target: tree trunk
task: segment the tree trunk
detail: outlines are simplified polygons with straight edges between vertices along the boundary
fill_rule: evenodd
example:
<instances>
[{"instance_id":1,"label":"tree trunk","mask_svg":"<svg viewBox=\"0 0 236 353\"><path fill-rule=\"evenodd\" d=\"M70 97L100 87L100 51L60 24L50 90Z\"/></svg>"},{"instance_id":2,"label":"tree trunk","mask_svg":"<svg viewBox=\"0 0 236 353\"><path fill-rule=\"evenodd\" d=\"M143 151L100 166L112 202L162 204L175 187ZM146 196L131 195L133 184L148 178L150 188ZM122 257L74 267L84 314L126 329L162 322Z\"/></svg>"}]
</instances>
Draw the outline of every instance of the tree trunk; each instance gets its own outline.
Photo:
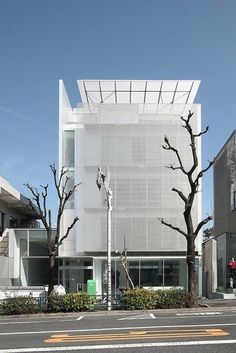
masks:
<instances>
[{"instance_id":1,"label":"tree trunk","mask_svg":"<svg viewBox=\"0 0 236 353\"><path fill-rule=\"evenodd\" d=\"M129 274L129 270L128 270L127 266L123 266L126 274L126 276L128 280L129 284L131 287L131 289L134 289L134 284Z\"/></svg>"},{"instance_id":2,"label":"tree trunk","mask_svg":"<svg viewBox=\"0 0 236 353\"><path fill-rule=\"evenodd\" d=\"M193 296L194 300L195 303L196 301L196 276L195 257L195 251L194 236L192 235L188 237L187 242L187 255L186 259L188 271L188 292Z\"/></svg>"},{"instance_id":3,"label":"tree trunk","mask_svg":"<svg viewBox=\"0 0 236 353\"><path fill-rule=\"evenodd\" d=\"M50 254L49 257L49 282L48 295L49 297L54 288L54 282L56 271L56 261L55 256L54 254Z\"/></svg>"}]
</instances>

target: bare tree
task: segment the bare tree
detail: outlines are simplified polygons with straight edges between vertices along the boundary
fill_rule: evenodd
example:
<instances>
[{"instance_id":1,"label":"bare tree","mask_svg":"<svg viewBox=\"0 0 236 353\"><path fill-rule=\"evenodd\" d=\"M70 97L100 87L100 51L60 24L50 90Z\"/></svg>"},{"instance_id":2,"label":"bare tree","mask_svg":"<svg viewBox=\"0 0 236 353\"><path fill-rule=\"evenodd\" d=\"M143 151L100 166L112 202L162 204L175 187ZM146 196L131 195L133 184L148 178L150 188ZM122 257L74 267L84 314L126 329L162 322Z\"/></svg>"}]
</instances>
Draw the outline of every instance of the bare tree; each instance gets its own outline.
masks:
<instances>
[{"instance_id":1,"label":"bare tree","mask_svg":"<svg viewBox=\"0 0 236 353\"><path fill-rule=\"evenodd\" d=\"M180 233L186 238L187 244L187 253L186 258L188 274L188 292L192 294L196 301L196 276L195 253L195 242L196 238L203 226L212 220L212 216L208 216L202 220L195 226L193 222L192 211L193 205L196 195L199 191L200 180L204 174L210 169L214 162L215 161L208 161L208 165L204 169L198 170L199 163L199 159L197 151L197 139L202 135L207 133L209 127L198 133L194 133L191 124L191 119L194 113L189 111L187 118L181 117L183 122L183 126L188 132L190 140L190 147L192 159L192 166L187 170L182 161L181 156L177 148L172 145L166 136L164 140L166 144L162 146L164 150L172 151L175 155L178 162L176 166L172 164L166 167L174 171L179 170L186 176L190 189L189 193L186 193L174 187L171 189L180 197L184 204L184 208L183 215L186 227L186 230L180 228L169 223L162 218L159 219L162 224Z\"/></svg>"},{"instance_id":2,"label":"bare tree","mask_svg":"<svg viewBox=\"0 0 236 353\"><path fill-rule=\"evenodd\" d=\"M48 292L48 296L52 293L54 286L54 279L56 276L56 258L58 254L58 248L69 235L70 232L76 223L80 219L76 216L73 221L67 228L63 234L62 233L61 223L62 217L64 211L68 201L72 196L75 192L78 187L81 183L75 184L69 189L69 182L71 178L68 174L68 168L63 167L58 175L54 164L49 167L53 175L53 180L56 191L58 198L58 205L56 217L56 223L55 232L53 225L52 227L51 210L47 206L48 184L44 186L40 184L41 192L38 191L38 189L30 185L29 183L25 184L30 191L32 195L32 202L30 202L30 206L36 215L42 222L47 234L47 246L49 261L49 276L48 283L49 287Z\"/></svg>"},{"instance_id":3,"label":"bare tree","mask_svg":"<svg viewBox=\"0 0 236 353\"><path fill-rule=\"evenodd\" d=\"M124 248L121 250L116 250L116 253L118 253L120 257L121 263L122 266L124 270L128 281L130 286L131 286L131 289L134 289L134 284L132 278L130 277L128 265L127 258L127 250L125 238L124 236Z\"/></svg>"}]
</instances>

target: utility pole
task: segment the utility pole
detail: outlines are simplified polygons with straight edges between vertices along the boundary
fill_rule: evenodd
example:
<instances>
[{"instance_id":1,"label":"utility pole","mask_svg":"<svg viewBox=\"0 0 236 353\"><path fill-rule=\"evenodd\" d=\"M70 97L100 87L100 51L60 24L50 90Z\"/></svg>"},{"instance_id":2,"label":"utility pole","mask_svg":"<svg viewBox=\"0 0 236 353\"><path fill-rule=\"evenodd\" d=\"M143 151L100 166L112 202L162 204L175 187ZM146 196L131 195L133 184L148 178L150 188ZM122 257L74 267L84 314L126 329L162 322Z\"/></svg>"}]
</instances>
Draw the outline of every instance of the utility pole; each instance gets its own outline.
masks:
<instances>
[{"instance_id":1,"label":"utility pole","mask_svg":"<svg viewBox=\"0 0 236 353\"><path fill-rule=\"evenodd\" d=\"M102 172L101 167L98 167L98 172L96 180L96 184L97 184L99 191L103 185L104 187L106 196L105 201L107 208L107 310L110 311L112 306L111 303L112 303L111 296L111 223L112 201L112 191L109 186L110 184L110 175L109 168L107 168L107 172L106 175Z\"/></svg>"}]
</instances>

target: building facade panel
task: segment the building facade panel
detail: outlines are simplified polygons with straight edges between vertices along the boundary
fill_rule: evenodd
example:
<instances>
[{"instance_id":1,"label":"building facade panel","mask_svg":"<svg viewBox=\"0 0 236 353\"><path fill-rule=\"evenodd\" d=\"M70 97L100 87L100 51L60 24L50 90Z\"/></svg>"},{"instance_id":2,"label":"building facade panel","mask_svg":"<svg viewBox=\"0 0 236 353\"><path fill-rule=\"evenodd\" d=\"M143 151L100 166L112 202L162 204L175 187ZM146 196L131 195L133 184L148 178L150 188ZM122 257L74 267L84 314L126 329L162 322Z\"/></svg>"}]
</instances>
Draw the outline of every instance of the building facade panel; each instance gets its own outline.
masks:
<instances>
[{"instance_id":1,"label":"building facade panel","mask_svg":"<svg viewBox=\"0 0 236 353\"><path fill-rule=\"evenodd\" d=\"M215 223L214 225L215 229L215 233L217 236L226 232L230 232L234 233L236 230L236 219L235 215L236 209L236 133L235 130L220 152L217 156L215 161L214 170L214 201Z\"/></svg>"}]
</instances>

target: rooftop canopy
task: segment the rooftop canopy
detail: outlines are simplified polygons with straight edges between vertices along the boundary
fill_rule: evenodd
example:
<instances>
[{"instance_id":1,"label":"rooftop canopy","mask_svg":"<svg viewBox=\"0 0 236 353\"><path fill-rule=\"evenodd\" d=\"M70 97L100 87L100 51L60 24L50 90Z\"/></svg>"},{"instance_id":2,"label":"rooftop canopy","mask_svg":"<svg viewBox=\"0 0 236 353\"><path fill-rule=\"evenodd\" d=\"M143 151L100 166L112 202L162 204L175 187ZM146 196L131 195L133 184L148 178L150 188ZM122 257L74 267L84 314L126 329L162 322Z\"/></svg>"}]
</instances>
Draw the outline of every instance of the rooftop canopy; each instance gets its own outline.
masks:
<instances>
[{"instance_id":1,"label":"rooftop canopy","mask_svg":"<svg viewBox=\"0 0 236 353\"><path fill-rule=\"evenodd\" d=\"M24 196L19 192L10 184L2 177L0 175L0 201L4 202L9 208L16 209L26 216L35 216L34 212L32 210L29 205L30 201L29 199ZM36 205L35 208L37 209Z\"/></svg>"},{"instance_id":2,"label":"rooftop canopy","mask_svg":"<svg viewBox=\"0 0 236 353\"><path fill-rule=\"evenodd\" d=\"M200 81L184 80L79 80L78 82L82 103L131 103L144 104L142 103L151 104L189 104L193 103L200 83Z\"/></svg>"}]
</instances>

